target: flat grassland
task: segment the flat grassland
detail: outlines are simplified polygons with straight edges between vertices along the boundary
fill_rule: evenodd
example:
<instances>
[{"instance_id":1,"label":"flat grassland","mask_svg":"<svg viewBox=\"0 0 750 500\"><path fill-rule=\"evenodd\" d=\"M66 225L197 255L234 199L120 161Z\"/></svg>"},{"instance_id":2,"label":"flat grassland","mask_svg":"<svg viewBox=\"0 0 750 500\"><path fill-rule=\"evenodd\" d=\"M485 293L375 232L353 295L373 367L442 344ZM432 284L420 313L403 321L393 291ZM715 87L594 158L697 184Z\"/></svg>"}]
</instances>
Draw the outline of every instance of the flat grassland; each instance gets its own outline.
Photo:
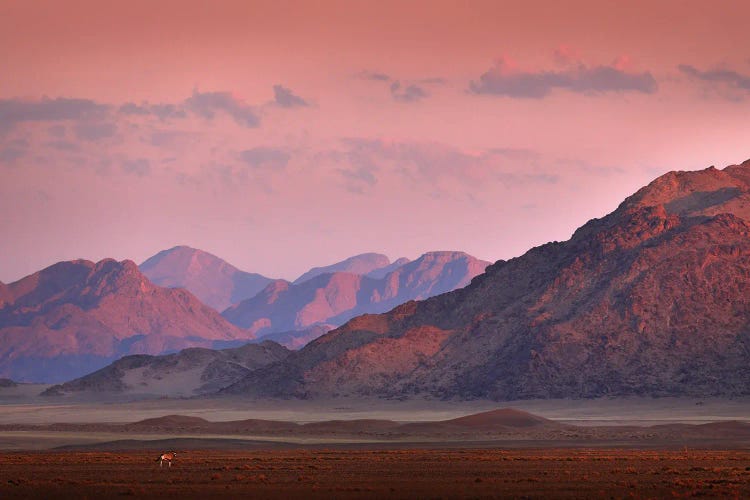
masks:
<instances>
[{"instance_id":1,"label":"flat grassland","mask_svg":"<svg viewBox=\"0 0 750 500\"><path fill-rule=\"evenodd\" d=\"M610 449L387 449L379 450L298 449L294 450L180 450L172 468L160 467L155 460L159 453L149 451L111 452L0 452L0 498L120 498L124 496L190 498L397 498L589 498L593 497L678 498L701 496L712 498L750 498L750 452L693 450L657 451Z\"/></svg>"}]
</instances>

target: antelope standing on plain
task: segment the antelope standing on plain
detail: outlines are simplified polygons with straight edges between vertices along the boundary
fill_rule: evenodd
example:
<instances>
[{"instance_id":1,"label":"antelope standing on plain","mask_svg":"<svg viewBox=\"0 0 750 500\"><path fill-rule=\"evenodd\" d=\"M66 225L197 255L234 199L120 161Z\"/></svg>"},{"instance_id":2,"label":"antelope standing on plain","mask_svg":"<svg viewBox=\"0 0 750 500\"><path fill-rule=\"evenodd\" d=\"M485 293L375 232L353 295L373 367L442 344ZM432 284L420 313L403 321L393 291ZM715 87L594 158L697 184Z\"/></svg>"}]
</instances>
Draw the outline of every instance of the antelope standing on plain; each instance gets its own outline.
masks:
<instances>
[{"instance_id":1,"label":"antelope standing on plain","mask_svg":"<svg viewBox=\"0 0 750 500\"><path fill-rule=\"evenodd\" d=\"M177 453L173 451L171 452L167 452L160 455L156 460L160 463L160 467L162 467L164 461L168 462L168 466L171 467L172 462L176 456L178 454Z\"/></svg>"}]
</instances>

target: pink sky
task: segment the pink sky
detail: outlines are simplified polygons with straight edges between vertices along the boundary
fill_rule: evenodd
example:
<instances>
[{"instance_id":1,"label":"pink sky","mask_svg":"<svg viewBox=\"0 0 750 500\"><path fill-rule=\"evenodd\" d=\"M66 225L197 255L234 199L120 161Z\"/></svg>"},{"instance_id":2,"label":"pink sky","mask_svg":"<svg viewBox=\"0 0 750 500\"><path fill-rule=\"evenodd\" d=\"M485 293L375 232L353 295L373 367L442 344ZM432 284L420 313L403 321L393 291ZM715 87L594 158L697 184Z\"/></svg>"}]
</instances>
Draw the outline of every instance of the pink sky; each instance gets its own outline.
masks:
<instances>
[{"instance_id":1,"label":"pink sky","mask_svg":"<svg viewBox=\"0 0 750 500\"><path fill-rule=\"evenodd\" d=\"M138 262L165 248L182 243L210 251L245 270L292 279L309 268L368 251L413 258L429 250L463 250L487 261L512 257L546 241L567 239L576 227L615 208L622 199L663 172L736 164L750 157L750 36L745 26L750 10L743 1L422 2L10 1L0 1L0 280L10 282L62 259L130 258Z\"/></svg>"}]
</instances>

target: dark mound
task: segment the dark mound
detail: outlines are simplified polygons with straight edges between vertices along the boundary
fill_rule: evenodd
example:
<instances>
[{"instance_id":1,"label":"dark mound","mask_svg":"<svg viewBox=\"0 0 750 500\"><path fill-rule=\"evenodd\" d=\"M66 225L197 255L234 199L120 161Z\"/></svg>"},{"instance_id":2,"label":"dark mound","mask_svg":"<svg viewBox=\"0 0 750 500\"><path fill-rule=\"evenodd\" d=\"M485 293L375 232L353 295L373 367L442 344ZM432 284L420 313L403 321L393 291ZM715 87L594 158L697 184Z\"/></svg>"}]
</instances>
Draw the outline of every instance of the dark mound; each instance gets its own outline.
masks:
<instances>
[{"instance_id":1,"label":"dark mound","mask_svg":"<svg viewBox=\"0 0 750 500\"><path fill-rule=\"evenodd\" d=\"M470 428L485 429L498 427L517 428L525 428L543 426L557 426L558 424L550 420L524 411L511 408L503 408L479 413L444 421L444 423Z\"/></svg>"},{"instance_id":2,"label":"dark mound","mask_svg":"<svg viewBox=\"0 0 750 500\"><path fill-rule=\"evenodd\" d=\"M166 429L176 429L188 427L191 428L203 428L211 426L212 423L202 418L182 415L166 415L166 416L147 419L125 425L131 428Z\"/></svg>"}]
</instances>

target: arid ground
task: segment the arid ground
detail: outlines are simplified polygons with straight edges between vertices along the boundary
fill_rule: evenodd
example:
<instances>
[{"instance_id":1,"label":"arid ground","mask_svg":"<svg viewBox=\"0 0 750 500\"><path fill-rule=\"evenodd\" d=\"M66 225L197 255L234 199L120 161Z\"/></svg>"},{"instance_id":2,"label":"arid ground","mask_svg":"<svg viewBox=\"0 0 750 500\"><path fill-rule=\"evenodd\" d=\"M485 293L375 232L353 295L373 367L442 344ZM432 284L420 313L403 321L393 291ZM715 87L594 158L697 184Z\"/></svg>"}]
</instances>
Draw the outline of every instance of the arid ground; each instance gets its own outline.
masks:
<instances>
[{"instance_id":1,"label":"arid ground","mask_svg":"<svg viewBox=\"0 0 750 500\"><path fill-rule=\"evenodd\" d=\"M696 496L719 498L747 498L750 494L750 453L743 451L650 451L607 449L543 449L521 450L485 449L406 449L372 450L309 449L305 450L241 451L180 450L172 468L161 467L154 460L158 453L142 451L118 452L0 453L0 497L5 498L37 497L52 498L94 498L132 496L188 498L218 498L222 496L253 498L487 498L491 497L560 498L626 498L682 498Z\"/></svg>"},{"instance_id":2,"label":"arid ground","mask_svg":"<svg viewBox=\"0 0 750 500\"><path fill-rule=\"evenodd\" d=\"M750 402L746 399L655 399L519 401L501 405L496 402L364 401L340 400L323 402L216 399L121 401L103 402L35 397L29 388L17 388L0 400L0 498L55 498L150 497L211 498L221 496L254 498L481 498L497 497L556 498L608 497L662 498L704 496L719 498L750 498ZM155 459L162 451L178 451L174 466L160 468Z\"/></svg>"}]
</instances>

